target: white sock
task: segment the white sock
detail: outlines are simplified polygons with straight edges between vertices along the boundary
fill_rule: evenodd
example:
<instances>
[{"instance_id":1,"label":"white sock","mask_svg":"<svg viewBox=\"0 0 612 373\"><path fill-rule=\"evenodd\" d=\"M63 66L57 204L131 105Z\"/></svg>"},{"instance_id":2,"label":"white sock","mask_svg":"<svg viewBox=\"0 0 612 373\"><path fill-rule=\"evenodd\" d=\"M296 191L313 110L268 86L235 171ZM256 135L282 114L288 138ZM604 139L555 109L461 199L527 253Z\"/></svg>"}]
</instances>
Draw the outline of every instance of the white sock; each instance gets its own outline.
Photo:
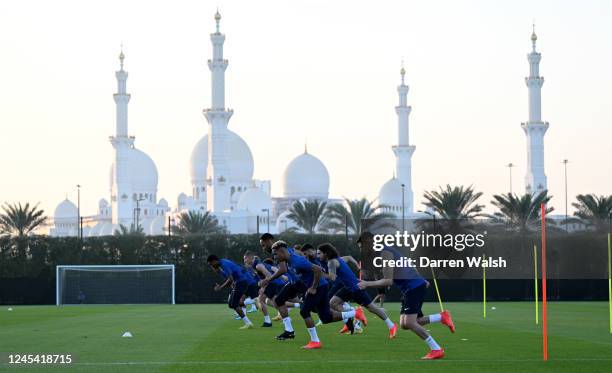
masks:
<instances>
[{"instance_id":1,"label":"white sock","mask_svg":"<svg viewBox=\"0 0 612 373\"><path fill-rule=\"evenodd\" d=\"M345 301L342 305L343 309L343 311L349 311L354 310L354 308L350 306L350 304L346 302Z\"/></svg>"},{"instance_id":2,"label":"white sock","mask_svg":"<svg viewBox=\"0 0 612 373\"><path fill-rule=\"evenodd\" d=\"M267 316L264 316L264 322L267 323L271 323L271 319L269 315L265 315Z\"/></svg>"},{"instance_id":3,"label":"white sock","mask_svg":"<svg viewBox=\"0 0 612 373\"><path fill-rule=\"evenodd\" d=\"M295 303L294 306L296 308L300 308L300 303Z\"/></svg>"},{"instance_id":4,"label":"white sock","mask_svg":"<svg viewBox=\"0 0 612 373\"><path fill-rule=\"evenodd\" d=\"M355 320L354 325L354 329L357 330L362 329L361 326L361 322L359 320Z\"/></svg>"},{"instance_id":5,"label":"white sock","mask_svg":"<svg viewBox=\"0 0 612 373\"><path fill-rule=\"evenodd\" d=\"M320 342L316 331L316 327L311 327L313 328L307 328L308 332L309 332L310 336L312 342Z\"/></svg>"},{"instance_id":6,"label":"white sock","mask_svg":"<svg viewBox=\"0 0 612 373\"><path fill-rule=\"evenodd\" d=\"M252 324L251 322L246 315L241 319L243 320L245 324Z\"/></svg>"},{"instance_id":7,"label":"white sock","mask_svg":"<svg viewBox=\"0 0 612 373\"><path fill-rule=\"evenodd\" d=\"M437 313L439 314L433 314L428 316L429 318L429 322L432 323L436 323L441 321L441 314Z\"/></svg>"},{"instance_id":8,"label":"white sock","mask_svg":"<svg viewBox=\"0 0 612 373\"><path fill-rule=\"evenodd\" d=\"M394 324L390 318L386 318L384 321L388 328L391 329L394 325Z\"/></svg>"},{"instance_id":9,"label":"white sock","mask_svg":"<svg viewBox=\"0 0 612 373\"><path fill-rule=\"evenodd\" d=\"M431 350L440 350L441 348L436 342L431 335L424 341L427 343Z\"/></svg>"},{"instance_id":10,"label":"white sock","mask_svg":"<svg viewBox=\"0 0 612 373\"><path fill-rule=\"evenodd\" d=\"M245 299L244 302L245 305L250 305L256 302L255 301L255 300L249 297Z\"/></svg>"},{"instance_id":11,"label":"white sock","mask_svg":"<svg viewBox=\"0 0 612 373\"><path fill-rule=\"evenodd\" d=\"M353 318L355 315L355 310L350 310L352 311L345 311L341 313L342 315L343 320L345 323L347 322L349 318Z\"/></svg>"},{"instance_id":12,"label":"white sock","mask_svg":"<svg viewBox=\"0 0 612 373\"><path fill-rule=\"evenodd\" d=\"M293 326L292 328L291 318L288 316L282 320L284 324L285 331L292 332L294 331Z\"/></svg>"},{"instance_id":13,"label":"white sock","mask_svg":"<svg viewBox=\"0 0 612 373\"><path fill-rule=\"evenodd\" d=\"M247 311L246 307L243 307L242 310L245 315L247 314Z\"/></svg>"}]
</instances>

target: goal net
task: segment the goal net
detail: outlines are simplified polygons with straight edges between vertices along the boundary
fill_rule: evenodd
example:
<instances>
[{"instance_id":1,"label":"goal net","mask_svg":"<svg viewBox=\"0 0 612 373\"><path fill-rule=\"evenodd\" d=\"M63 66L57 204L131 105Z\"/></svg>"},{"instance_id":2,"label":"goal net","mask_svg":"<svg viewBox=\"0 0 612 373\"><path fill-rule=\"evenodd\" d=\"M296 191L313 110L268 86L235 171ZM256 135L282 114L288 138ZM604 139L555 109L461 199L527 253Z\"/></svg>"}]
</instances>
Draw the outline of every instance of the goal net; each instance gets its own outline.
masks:
<instances>
[{"instance_id":1,"label":"goal net","mask_svg":"<svg viewBox=\"0 0 612 373\"><path fill-rule=\"evenodd\" d=\"M56 305L75 304L175 304L175 270L174 265L58 265L56 269Z\"/></svg>"}]
</instances>

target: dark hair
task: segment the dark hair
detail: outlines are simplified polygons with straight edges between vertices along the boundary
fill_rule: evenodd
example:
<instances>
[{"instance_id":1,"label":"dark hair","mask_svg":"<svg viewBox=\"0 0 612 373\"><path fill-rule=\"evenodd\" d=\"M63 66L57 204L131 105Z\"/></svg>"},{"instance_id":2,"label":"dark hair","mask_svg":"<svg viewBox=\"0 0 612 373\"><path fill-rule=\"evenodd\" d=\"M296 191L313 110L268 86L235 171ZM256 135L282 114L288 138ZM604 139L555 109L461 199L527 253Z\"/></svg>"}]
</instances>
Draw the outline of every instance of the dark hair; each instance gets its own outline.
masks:
<instances>
[{"instance_id":1,"label":"dark hair","mask_svg":"<svg viewBox=\"0 0 612 373\"><path fill-rule=\"evenodd\" d=\"M330 259L334 259L338 257L339 256L338 252L334 246L330 243L325 243L318 246L318 250L324 253L327 258Z\"/></svg>"},{"instance_id":2,"label":"dark hair","mask_svg":"<svg viewBox=\"0 0 612 373\"><path fill-rule=\"evenodd\" d=\"M272 240L274 239L274 236L271 234L269 233L265 233L261 235L260 240L264 241L269 239Z\"/></svg>"},{"instance_id":3,"label":"dark hair","mask_svg":"<svg viewBox=\"0 0 612 373\"><path fill-rule=\"evenodd\" d=\"M307 243L305 244L300 247L300 251L303 252L304 252L310 249L314 249L314 246L309 243Z\"/></svg>"},{"instance_id":4,"label":"dark hair","mask_svg":"<svg viewBox=\"0 0 612 373\"><path fill-rule=\"evenodd\" d=\"M288 248L288 244L284 241L280 240L274 243L271 248L272 250L276 250L280 248Z\"/></svg>"},{"instance_id":5,"label":"dark hair","mask_svg":"<svg viewBox=\"0 0 612 373\"><path fill-rule=\"evenodd\" d=\"M253 251L247 250L246 252L245 250L244 256L255 256L255 253Z\"/></svg>"},{"instance_id":6,"label":"dark hair","mask_svg":"<svg viewBox=\"0 0 612 373\"><path fill-rule=\"evenodd\" d=\"M219 259L216 255L212 254L210 255L209 255L207 259L207 263L210 263L214 261L219 261Z\"/></svg>"},{"instance_id":7,"label":"dark hair","mask_svg":"<svg viewBox=\"0 0 612 373\"><path fill-rule=\"evenodd\" d=\"M296 251L300 251L301 253L302 249L302 245L300 244L296 244L295 246L294 244L294 248Z\"/></svg>"},{"instance_id":8,"label":"dark hair","mask_svg":"<svg viewBox=\"0 0 612 373\"><path fill-rule=\"evenodd\" d=\"M363 240L369 240L373 239L373 235L371 232L367 231L363 231L360 235L357 241L357 243L363 242L361 241Z\"/></svg>"}]
</instances>

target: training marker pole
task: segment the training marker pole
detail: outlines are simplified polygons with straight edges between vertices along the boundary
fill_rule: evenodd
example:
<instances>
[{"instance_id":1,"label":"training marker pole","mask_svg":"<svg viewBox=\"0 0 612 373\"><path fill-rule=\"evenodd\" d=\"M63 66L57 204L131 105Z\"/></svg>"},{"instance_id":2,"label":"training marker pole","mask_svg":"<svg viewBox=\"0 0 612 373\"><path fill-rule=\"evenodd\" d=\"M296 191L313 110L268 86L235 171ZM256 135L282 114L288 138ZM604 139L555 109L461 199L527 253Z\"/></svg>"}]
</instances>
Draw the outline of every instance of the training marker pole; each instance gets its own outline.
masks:
<instances>
[{"instance_id":1,"label":"training marker pole","mask_svg":"<svg viewBox=\"0 0 612 373\"><path fill-rule=\"evenodd\" d=\"M542 236L542 258L541 262L542 270L542 313L543 311L542 317L543 325L542 323L543 339L543 360L546 361L548 360L548 347L547 324L547 291L546 276L547 278L546 269L546 208L544 203L541 204Z\"/></svg>"},{"instance_id":2,"label":"training marker pole","mask_svg":"<svg viewBox=\"0 0 612 373\"><path fill-rule=\"evenodd\" d=\"M435 288L441 311L442 313L444 310L443 305L440 294L436 278L434 272L433 267L429 267L431 268L432 276L432 280L433 278Z\"/></svg>"},{"instance_id":3,"label":"training marker pole","mask_svg":"<svg viewBox=\"0 0 612 373\"><path fill-rule=\"evenodd\" d=\"M483 318L487 319L486 318L486 268L483 264ZM485 259L485 255L483 253L483 260Z\"/></svg>"},{"instance_id":4,"label":"training marker pole","mask_svg":"<svg viewBox=\"0 0 612 373\"><path fill-rule=\"evenodd\" d=\"M612 267L611 263L612 259L611 238L612 233L608 233L608 277L609 299L610 321L610 332L612 335Z\"/></svg>"},{"instance_id":5,"label":"training marker pole","mask_svg":"<svg viewBox=\"0 0 612 373\"><path fill-rule=\"evenodd\" d=\"M534 245L533 251L534 255L534 278L535 300L535 321L536 325L539 324L539 309L538 288L538 279L537 258L537 245Z\"/></svg>"}]
</instances>

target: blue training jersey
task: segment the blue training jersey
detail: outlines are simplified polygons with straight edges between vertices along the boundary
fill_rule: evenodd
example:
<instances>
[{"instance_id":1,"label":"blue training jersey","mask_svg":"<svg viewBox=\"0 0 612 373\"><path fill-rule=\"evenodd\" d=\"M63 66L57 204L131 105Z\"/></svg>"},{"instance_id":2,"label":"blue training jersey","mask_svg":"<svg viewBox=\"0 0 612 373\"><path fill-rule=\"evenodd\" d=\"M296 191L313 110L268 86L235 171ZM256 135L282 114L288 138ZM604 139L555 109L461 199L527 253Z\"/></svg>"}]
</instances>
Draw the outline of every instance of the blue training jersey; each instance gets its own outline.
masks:
<instances>
[{"instance_id":1,"label":"blue training jersey","mask_svg":"<svg viewBox=\"0 0 612 373\"><path fill-rule=\"evenodd\" d=\"M352 291L359 290L358 285L359 281L357 277L345 261L340 257L335 258L339 262L339 266L336 269L336 281L340 281L345 288Z\"/></svg>"},{"instance_id":2,"label":"blue training jersey","mask_svg":"<svg viewBox=\"0 0 612 373\"><path fill-rule=\"evenodd\" d=\"M393 281L394 285L400 289L403 294L422 285L427 283L414 267L395 267L393 274ZM393 255L393 260L398 260L405 256L396 249L388 247L384 247L381 253L386 251Z\"/></svg>"},{"instance_id":3,"label":"blue training jersey","mask_svg":"<svg viewBox=\"0 0 612 373\"><path fill-rule=\"evenodd\" d=\"M262 261L258 258L254 258L256 259L253 261L252 267L256 274L260 279L264 279L266 277L258 271L256 267L260 264L264 265L265 268L272 274L274 274L274 272L271 265ZM280 285L284 285L285 281L280 277L275 279L271 282Z\"/></svg>"},{"instance_id":4,"label":"blue training jersey","mask_svg":"<svg viewBox=\"0 0 612 373\"><path fill-rule=\"evenodd\" d=\"M220 262L222 273L225 277L231 277L235 283L236 282L245 281L250 284L255 283L254 279L247 271L244 267L240 266L232 261L227 259L220 259Z\"/></svg>"},{"instance_id":5,"label":"blue training jersey","mask_svg":"<svg viewBox=\"0 0 612 373\"><path fill-rule=\"evenodd\" d=\"M288 265L295 274L299 280L300 280L306 285L304 286L310 287L312 284L314 276L312 268L312 263L305 258L291 251L289 260ZM327 280L321 276L318 286L327 285Z\"/></svg>"}]
</instances>

